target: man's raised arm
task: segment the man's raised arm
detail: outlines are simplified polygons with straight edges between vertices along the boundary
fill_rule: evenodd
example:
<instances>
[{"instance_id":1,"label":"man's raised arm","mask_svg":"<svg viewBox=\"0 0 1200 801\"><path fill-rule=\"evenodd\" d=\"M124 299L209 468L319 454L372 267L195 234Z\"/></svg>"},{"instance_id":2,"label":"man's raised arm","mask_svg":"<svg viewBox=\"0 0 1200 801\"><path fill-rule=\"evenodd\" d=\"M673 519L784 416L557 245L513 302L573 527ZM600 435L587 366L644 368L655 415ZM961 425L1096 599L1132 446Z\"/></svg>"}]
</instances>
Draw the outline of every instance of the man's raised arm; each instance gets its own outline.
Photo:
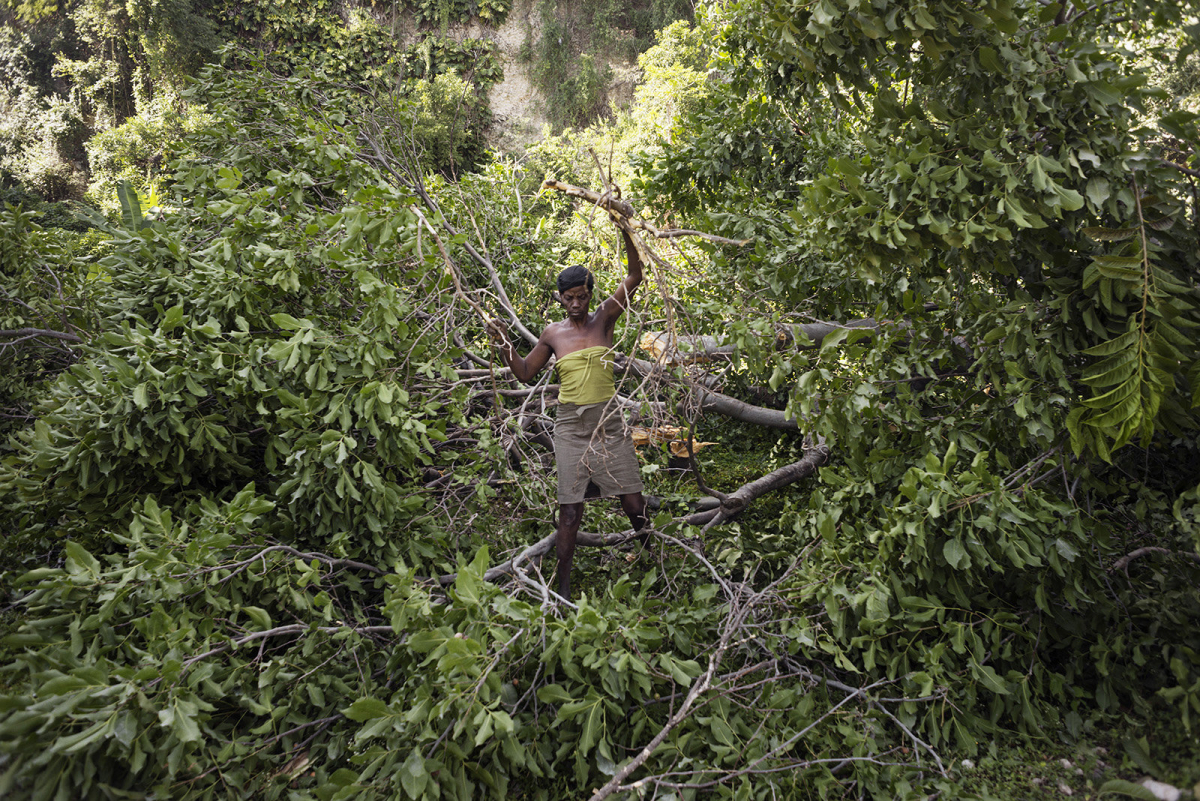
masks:
<instances>
[{"instance_id":1,"label":"man's raised arm","mask_svg":"<svg viewBox=\"0 0 1200 801\"><path fill-rule=\"evenodd\" d=\"M618 286L611 297L603 303L603 310L607 316L614 320L627 309L634 292L643 281L643 265L638 251L628 231L622 230L622 234L627 261L627 275Z\"/></svg>"}]
</instances>

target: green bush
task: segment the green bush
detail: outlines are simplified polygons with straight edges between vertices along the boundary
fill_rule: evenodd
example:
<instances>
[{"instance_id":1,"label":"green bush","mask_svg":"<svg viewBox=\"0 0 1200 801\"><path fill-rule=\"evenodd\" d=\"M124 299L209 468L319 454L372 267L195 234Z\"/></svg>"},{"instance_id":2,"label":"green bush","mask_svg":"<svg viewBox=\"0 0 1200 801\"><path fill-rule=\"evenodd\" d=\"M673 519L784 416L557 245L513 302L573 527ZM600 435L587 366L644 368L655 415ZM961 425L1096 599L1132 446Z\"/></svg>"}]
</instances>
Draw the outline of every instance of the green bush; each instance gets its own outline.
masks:
<instances>
[{"instance_id":1,"label":"green bush","mask_svg":"<svg viewBox=\"0 0 1200 801\"><path fill-rule=\"evenodd\" d=\"M62 371L74 363L93 323L85 254L92 238L75 233L85 225L62 204L47 204L22 189L0 189L0 300L0 360L0 437L32 425L34 405L47 386ZM6 516L0 513L0 531L4 531L1 565L7 571L12 556L20 562L31 555L28 551L22 554L20 526L6 524ZM0 444L0 453L8 452L8 444ZM50 209L51 214L42 215L40 208Z\"/></svg>"},{"instance_id":2,"label":"green bush","mask_svg":"<svg viewBox=\"0 0 1200 801\"><path fill-rule=\"evenodd\" d=\"M406 82L400 92L390 100L395 104L392 110L400 126L397 138L408 143L420 153L420 162L426 170L452 175L469 172L477 166L486 154L483 131L490 120L490 110L471 84L453 72L438 74L433 80L413 80Z\"/></svg>"},{"instance_id":3,"label":"green bush","mask_svg":"<svg viewBox=\"0 0 1200 801\"><path fill-rule=\"evenodd\" d=\"M85 182L82 142L87 129L74 108L59 98L41 99L31 87L19 85L10 90L0 87L0 182L24 185L47 200L77 199L82 196Z\"/></svg>"},{"instance_id":4,"label":"green bush","mask_svg":"<svg viewBox=\"0 0 1200 801\"><path fill-rule=\"evenodd\" d=\"M605 64L599 68L594 56L587 53L577 54L578 46L573 42L570 28L551 11L544 9L542 34L527 53L531 61L531 78L546 100L548 117L559 127L584 125L602 113L606 107L606 88L612 69Z\"/></svg>"},{"instance_id":5,"label":"green bush","mask_svg":"<svg viewBox=\"0 0 1200 801\"><path fill-rule=\"evenodd\" d=\"M174 98L161 98L154 101L145 109L119 126L99 132L86 143L92 177L87 192L88 200L109 213L117 208L117 189L121 181L127 181L140 191L146 191L154 184L166 167L172 149L178 147L185 138L208 122L208 114L201 107L184 103Z\"/></svg>"},{"instance_id":6,"label":"green bush","mask_svg":"<svg viewBox=\"0 0 1200 801\"><path fill-rule=\"evenodd\" d=\"M532 81L547 101L547 116L556 127L588 125L608 113L607 87L612 77L610 62L633 59L653 43L655 32L675 21L691 19L692 12L689 4L678 0L657 0L647 5L611 0L589 3L577 9L562 7L544 0L535 5L543 26L536 41L527 41L522 49L522 58L529 63Z\"/></svg>"}]
</instances>

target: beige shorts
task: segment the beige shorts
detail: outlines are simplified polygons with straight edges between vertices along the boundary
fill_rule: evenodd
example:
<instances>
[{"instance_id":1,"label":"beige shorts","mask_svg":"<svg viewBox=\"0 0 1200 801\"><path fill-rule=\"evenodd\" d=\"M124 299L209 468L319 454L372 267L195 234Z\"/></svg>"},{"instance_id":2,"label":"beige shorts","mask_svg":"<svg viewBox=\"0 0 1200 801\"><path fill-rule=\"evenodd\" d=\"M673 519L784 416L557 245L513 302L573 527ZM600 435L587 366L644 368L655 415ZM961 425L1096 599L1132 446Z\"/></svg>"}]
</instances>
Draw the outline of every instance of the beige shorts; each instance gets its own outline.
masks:
<instances>
[{"instance_id":1,"label":"beige shorts","mask_svg":"<svg viewBox=\"0 0 1200 801\"><path fill-rule=\"evenodd\" d=\"M558 503L563 504L578 503L584 500L589 480L599 488L602 496L625 495L644 491L632 440L625 427L622 414L615 404L603 403L581 406L565 403L558 406L554 435L555 456L558 475Z\"/></svg>"}]
</instances>

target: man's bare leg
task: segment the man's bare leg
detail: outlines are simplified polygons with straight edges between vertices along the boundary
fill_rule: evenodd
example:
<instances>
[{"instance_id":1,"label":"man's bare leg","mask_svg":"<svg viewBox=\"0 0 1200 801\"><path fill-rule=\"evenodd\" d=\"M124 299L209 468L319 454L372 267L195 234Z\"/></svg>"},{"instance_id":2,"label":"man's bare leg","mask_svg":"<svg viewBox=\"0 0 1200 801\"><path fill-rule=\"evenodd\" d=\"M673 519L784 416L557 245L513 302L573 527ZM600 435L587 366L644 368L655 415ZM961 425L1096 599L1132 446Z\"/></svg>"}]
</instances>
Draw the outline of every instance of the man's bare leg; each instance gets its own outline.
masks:
<instances>
[{"instance_id":1,"label":"man's bare leg","mask_svg":"<svg viewBox=\"0 0 1200 801\"><path fill-rule=\"evenodd\" d=\"M648 523L646 516L646 500L641 492L619 495L622 508L635 532L642 532ZM644 548L648 543L648 533L642 533L639 537L639 541Z\"/></svg>"},{"instance_id":2,"label":"man's bare leg","mask_svg":"<svg viewBox=\"0 0 1200 801\"><path fill-rule=\"evenodd\" d=\"M570 576L578 531L581 524L584 502L568 504L560 504L556 542L557 568L559 583L559 595L566 599L570 599Z\"/></svg>"}]
</instances>

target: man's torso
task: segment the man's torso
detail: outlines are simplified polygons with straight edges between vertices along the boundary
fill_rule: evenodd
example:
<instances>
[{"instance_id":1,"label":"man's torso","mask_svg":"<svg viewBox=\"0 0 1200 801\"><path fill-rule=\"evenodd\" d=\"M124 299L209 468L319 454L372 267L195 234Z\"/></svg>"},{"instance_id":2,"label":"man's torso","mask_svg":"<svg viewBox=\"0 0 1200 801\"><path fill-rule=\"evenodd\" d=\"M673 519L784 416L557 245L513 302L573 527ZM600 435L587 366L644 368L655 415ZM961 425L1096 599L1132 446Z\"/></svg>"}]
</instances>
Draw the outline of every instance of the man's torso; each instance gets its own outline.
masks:
<instances>
[{"instance_id":1,"label":"man's torso","mask_svg":"<svg viewBox=\"0 0 1200 801\"><path fill-rule=\"evenodd\" d=\"M544 332L546 344L550 347L556 358L560 360L571 353L591 347L601 346L612 348L614 341L614 325L606 325L604 317L598 311L589 313L587 325L582 327L573 326L569 321L551 323Z\"/></svg>"}]
</instances>

